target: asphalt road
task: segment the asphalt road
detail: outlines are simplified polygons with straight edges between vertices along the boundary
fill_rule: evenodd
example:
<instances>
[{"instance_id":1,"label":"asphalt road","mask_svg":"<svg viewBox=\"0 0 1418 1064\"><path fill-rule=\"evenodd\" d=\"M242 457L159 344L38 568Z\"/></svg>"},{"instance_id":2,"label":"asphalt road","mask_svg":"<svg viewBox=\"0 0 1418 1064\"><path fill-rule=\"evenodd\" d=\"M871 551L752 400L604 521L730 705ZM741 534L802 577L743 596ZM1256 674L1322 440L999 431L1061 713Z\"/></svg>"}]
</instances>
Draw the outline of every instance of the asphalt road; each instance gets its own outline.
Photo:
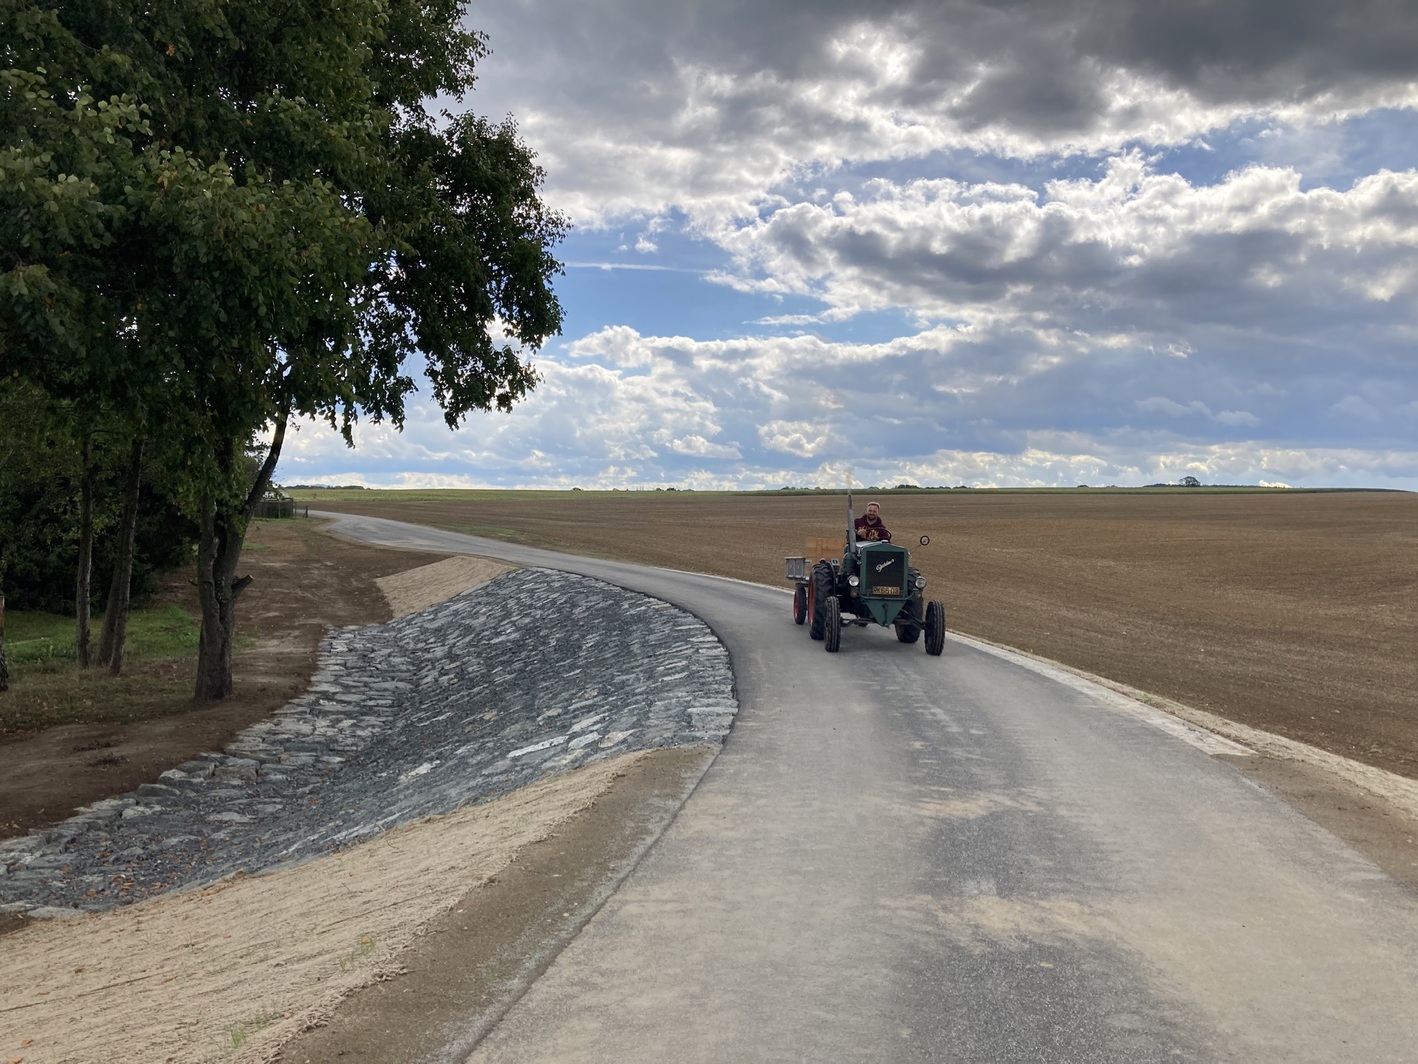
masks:
<instances>
[{"instance_id":1,"label":"asphalt road","mask_svg":"<svg viewBox=\"0 0 1418 1064\"><path fill-rule=\"evenodd\" d=\"M741 709L726 745L674 822L617 892L484 1039L470 1059L477 1062L1062 1061L1411 1062L1418 1058L1418 897L1324 831L1248 781L1222 756L1225 747L1156 725L1157 717L1089 684L1059 682L1022 662L952 637L939 659L879 628L846 630L839 655L828 655L791 621L785 592L717 578L556 554L371 518L328 514L349 537L424 550L475 553L584 573L669 600L708 621L731 652Z\"/></svg>"}]
</instances>

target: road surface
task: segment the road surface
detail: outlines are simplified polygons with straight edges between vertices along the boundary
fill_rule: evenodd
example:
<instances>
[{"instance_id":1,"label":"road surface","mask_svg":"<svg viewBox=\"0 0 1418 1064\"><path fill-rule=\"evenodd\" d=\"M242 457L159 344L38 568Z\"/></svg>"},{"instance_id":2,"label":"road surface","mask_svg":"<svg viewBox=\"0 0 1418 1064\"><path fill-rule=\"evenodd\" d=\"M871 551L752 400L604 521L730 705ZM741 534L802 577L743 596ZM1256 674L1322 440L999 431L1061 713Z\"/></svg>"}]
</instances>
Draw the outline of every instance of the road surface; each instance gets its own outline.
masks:
<instances>
[{"instance_id":1,"label":"road surface","mask_svg":"<svg viewBox=\"0 0 1418 1064\"><path fill-rule=\"evenodd\" d=\"M953 638L938 659L878 628L845 630L840 654L829 655L790 619L786 593L730 580L557 554L372 518L323 514L348 537L423 550L474 553L584 573L669 600L709 622L731 652L741 710L726 745L673 823L617 892L477 1046L476 1062L1036 1062L1406 1062L1418 1061L1418 897L1213 754L1226 744L1187 741L1090 684L1063 684L1020 661Z\"/></svg>"}]
</instances>

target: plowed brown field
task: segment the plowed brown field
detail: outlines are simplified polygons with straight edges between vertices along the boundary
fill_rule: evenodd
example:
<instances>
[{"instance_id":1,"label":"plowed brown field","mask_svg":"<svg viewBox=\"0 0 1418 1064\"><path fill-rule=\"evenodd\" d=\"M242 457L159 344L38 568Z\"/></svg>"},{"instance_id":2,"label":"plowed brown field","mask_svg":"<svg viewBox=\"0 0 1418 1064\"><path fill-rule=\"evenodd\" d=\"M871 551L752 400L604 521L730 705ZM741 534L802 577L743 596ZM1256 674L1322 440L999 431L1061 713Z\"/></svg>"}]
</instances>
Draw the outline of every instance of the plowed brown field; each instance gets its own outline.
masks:
<instances>
[{"instance_id":1,"label":"plowed brown field","mask_svg":"<svg viewBox=\"0 0 1418 1064\"><path fill-rule=\"evenodd\" d=\"M1403 493L1012 493L958 492L883 495L884 519L930 580L929 594L947 602L951 629L1017 648L1410 777L1418 777L1418 495ZM387 517L552 548L718 574L785 587L783 557L801 553L805 536L836 534L845 527L846 497L823 495L727 495L681 492L313 492L300 493L315 508ZM929 547L914 546L921 533L933 536Z\"/></svg>"}]
</instances>

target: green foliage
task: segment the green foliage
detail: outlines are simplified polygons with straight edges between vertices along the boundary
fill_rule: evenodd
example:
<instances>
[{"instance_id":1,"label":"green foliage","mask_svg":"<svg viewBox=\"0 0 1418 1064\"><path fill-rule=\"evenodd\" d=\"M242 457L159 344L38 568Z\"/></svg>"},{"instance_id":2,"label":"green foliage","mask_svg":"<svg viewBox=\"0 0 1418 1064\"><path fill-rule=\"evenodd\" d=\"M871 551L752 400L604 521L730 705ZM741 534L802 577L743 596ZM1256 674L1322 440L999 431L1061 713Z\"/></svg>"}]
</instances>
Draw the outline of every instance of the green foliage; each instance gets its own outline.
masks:
<instances>
[{"instance_id":1,"label":"green foliage","mask_svg":"<svg viewBox=\"0 0 1418 1064\"><path fill-rule=\"evenodd\" d=\"M78 549L78 510L79 446L73 434L84 429L70 404L56 402L25 381L0 379L0 423L7 429L0 441L0 587L12 609L37 609L74 613L75 571ZM150 460L144 473L147 486L140 497L133 575L134 594L140 598L158 591L157 575L189 562L197 530L164 489L165 466ZM94 473L99 501L94 519L100 533L118 523L119 491L126 474L127 449L122 442L98 434L94 448ZM94 578L90 586L97 605L102 605L116 561L117 545L113 537L98 536L94 551Z\"/></svg>"},{"instance_id":2,"label":"green foliage","mask_svg":"<svg viewBox=\"0 0 1418 1064\"><path fill-rule=\"evenodd\" d=\"M493 325L498 322L517 343L535 346L560 328L560 308L551 292L551 276L561 268L545 249L560 237L563 221L542 206L535 192L543 174L519 140L511 120L495 127L482 118L460 115L439 132L417 122L393 133L396 160L405 174L419 179L404 182L396 195L379 196L371 207L399 239L387 268L371 274L370 353L374 360L393 364L420 350L426 355L426 369L450 426L472 410L508 409L536 384L535 372L520 363L514 345L492 339ZM389 411L399 417L403 410L390 401Z\"/></svg>"},{"instance_id":3,"label":"green foliage","mask_svg":"<svg viewBox=\"0 0 1418 1064\"><path fill-rule=\"evenodd\" d=\"M423 105L437 93L456 98L470 89L483 41L461 27L458 3L379 0L145 4L108 0L50 10L23 0L0 7L0 132L0 367L42 383L51 393L105 403L144 429L184 437L182 465L208 488L232 490L219 451L197 452L195 441L244 438L287 410L347 425L361 413L399 420L412 382L402 363L421 351L451 422L475 409L507 408L536 382L519 353L559 329L560 309L548 284L560 265L548 254L565 225L536 198L542 175L511 126L466 116L436 120Z\"/></svg>"},{"instance_id":4,"label":"green foliage","mask_svg":"<svg viewBox=\"0 0 1418 1064\"><path fill-rule=\"evenodd\" d=\"M125 216L120 190L136 170L130 135L144 126L139 108L129 95L98 101L86 91L56 92L42 57L58 32L54 13L20 12L30 18L0 19L0 37L8 30L17 34L6 53L34 52L28 69L0 69L0 128L5 132L0 155L0 355L26 354L51 379L61 379L82 355L89 337L108 329L103 316L114 308L94 286L100 255L113 253L115 229Z\"/></svg>"},{"instance_id":5,"label":"green foliage","mask_svg":"<svg viewBox=\"0 0 1418 1064\"><path fill-rule=\"evenodd\" d=\"M10 498L23 515L9 544L11 554L2 584L9 604L15 608L60 611L72 615L75 607L75 568L78 549L74 496L67 483L52 482L44 486L19 493ZM141 495L132 574L132 596L141 601L159 591L159 575L191 561L196 532L193 522L169 500L147 490ZM96 539L93 559L92 604L103 608L116 562L117 543L111 536ZM105 523L111 527L117 520L117 501L111 491ZM122 472L114 469L105 479L107 486L116 492Z\"/></svg>"}]
</instances>

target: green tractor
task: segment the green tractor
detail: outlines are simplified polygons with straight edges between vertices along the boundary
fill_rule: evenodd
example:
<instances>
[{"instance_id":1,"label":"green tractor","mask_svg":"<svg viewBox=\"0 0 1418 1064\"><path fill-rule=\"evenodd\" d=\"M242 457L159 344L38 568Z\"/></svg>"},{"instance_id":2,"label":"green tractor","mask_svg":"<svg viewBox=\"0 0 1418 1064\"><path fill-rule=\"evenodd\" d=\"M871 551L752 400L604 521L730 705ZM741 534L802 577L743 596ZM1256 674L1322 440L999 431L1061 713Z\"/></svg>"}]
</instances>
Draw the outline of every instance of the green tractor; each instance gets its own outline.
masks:
<instances>
[{"instance_id":1,"label":"green tractor","mask_svg":"<svg viewBox=\"0 0 1418 1064\"><path fill-rule=\"evenodd\" d=\"M876 625L894 627L899 642L915 644L924 632L926 654L939 657L944 647L946 611L942 601L925 601L926 578L910 564L909 550L892 542L858 540L850 497L845 547L838 548L836 540L809 539L805 556L787 558L787 578L794 583L793 618L798 625L808 624L810 637L823 641L829 654L839 651L842 627ZM920 545L930 544L929 536L921 536Z\"/></svg>"}]
</instances>

